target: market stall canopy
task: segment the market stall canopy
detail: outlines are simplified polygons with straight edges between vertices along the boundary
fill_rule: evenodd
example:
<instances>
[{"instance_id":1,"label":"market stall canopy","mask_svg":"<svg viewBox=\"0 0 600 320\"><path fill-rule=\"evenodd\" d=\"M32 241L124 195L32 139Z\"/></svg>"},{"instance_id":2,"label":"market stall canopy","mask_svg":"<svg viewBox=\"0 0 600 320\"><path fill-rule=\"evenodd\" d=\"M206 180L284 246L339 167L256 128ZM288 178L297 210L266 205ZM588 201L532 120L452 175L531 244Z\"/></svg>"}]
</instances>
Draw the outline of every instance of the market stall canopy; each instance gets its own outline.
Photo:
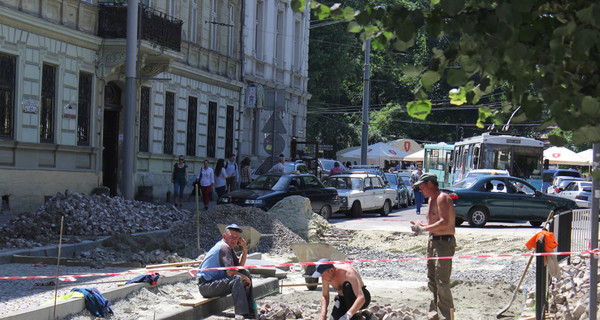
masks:
<instances>
[{"instance_id":1,"label":"market stall canopy","mask_svg":"<svg viewBox=\"0 0 600 320\"><path fill-rule=\"evenodd\" d=\"M378 143L374 144L367 147L367 164L372 164L381 166L385 166L385 161L400 161L410 153L398 149L388 144L383 142ZM338 154L338 160L345 162L348 161L360 163L361 154L361 147L342 154Z\"/></svg>"},{"instance_id":2,"label":"market stall canopy","mask_svg":"<svg viewBox=\"0 0 600 320\"><path fill-rule=\"evenodd\" d=\"M574 152L567 148L563 147L558 147L554 146L544 150L543 155L544 160L548 160L550 164L574 165L582 166L586 166L589 164Z\"/></svg>"},{"instance_id":3,"label":"market stall canopy","mask_svg":"<svg viewBox=\"0 0 600 320\"><path fill-rule=\"evenodd\" d=\"M587 149L587 150L577 153L578 156L587 163L588 166L592 164L593 160L593 149Z\"/></svg>"},{"instance_id":4,"label":"market stall canopy","mask_svg":"<svg viewBox=\"0 0 600 320\"><path fill-rule=\"evenodd\" d=\"M419 151L418 151L407 156L403 159L403 161L414 162L423 162L424 160L424 149Z\"/></svg>"},{"instance_id":5,"label":"market stall canopy","mask_svg":"<svg viewBox=\"0 0 600 320\"><path fill-rule=\"evenodd\" d=\"M386 143L396 148L397 149L402 150L408 153L408 154L412 154L423 149L417 142L411 139L405 139L399 139Z\"/></svg>"}]
</instances>

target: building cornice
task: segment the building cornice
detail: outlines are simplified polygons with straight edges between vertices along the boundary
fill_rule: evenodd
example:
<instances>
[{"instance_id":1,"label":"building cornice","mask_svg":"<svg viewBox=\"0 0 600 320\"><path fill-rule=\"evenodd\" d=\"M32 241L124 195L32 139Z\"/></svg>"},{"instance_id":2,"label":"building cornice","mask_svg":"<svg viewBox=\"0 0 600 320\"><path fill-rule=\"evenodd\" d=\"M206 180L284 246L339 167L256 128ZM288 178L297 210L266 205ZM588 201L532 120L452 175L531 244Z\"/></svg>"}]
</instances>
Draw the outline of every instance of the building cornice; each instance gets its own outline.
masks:
<instances>
[{"instance_id":1,"label":"building cornice","mask_svg":"<svg viewBox=\"0 0 600 320\"><path fill-rule=\"evenodd\" d=\"M60 41L73 44L93 50L98 50L102 41L100 37L71 28L55 23L43 19L8 7L0 6L0 25L5 25Z\"/></svg>"},{"instance_id":2,"label":"building cornice","mask_svg":"<svg viewBox=\"0 0 600 320\"><path fill-rule=\"evenodd\" d=\"M239 90L247 86L243 82L233 79L221 76L216 74L210 73L180 62L175 62L170 65L169 72L176 74L185 76L189 78L201 81L209 84L213 84L233 90Z\"/></svg>"}]
</instances>

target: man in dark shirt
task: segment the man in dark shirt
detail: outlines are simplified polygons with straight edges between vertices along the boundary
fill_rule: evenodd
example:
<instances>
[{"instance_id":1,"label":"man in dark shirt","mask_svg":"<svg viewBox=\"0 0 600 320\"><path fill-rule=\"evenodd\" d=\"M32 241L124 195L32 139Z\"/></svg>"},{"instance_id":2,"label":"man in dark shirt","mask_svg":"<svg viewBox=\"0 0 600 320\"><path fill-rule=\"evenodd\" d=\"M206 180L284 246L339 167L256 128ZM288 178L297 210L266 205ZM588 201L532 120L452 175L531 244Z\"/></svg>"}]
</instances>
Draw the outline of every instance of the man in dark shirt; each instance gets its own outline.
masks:
<instances>
[{"instance_id":1,"label":"man in dark shirt","mask_svg":"<svg viewBox=\"0 0 600 320\"><path fill-rule=\"evenodd\" d=\"M252 287L251 275L246 269L209 271L202 269L210 268L240 266L244 266L247 258L247 245L245 241L241 236L242 230L237 224L232 224L228 226L223 234L223 239L218 242L209 250L199 268L197 275L199 290L202 296L207 298L219 296L224 296L231 293L233 297L235 314L242 315L246 318L252 319L256 318L256 313ZM235 245L240 245L243 251L241 257L238 257L234 250Z\"/></svg>"}]
</instances>

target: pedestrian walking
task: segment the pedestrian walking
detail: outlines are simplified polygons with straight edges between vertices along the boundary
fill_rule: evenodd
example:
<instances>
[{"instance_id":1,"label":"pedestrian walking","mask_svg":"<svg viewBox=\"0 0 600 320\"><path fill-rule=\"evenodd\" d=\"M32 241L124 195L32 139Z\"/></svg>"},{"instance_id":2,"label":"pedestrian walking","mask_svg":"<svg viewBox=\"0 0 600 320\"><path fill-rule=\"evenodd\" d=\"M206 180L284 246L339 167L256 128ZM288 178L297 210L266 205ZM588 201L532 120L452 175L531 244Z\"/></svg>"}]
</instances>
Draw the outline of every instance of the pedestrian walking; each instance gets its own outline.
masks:
<instances>
[{"instance_id":1,"label":"pedestrian walking","mask_svg":"<svg viewBox=\"0 0 600 320\"><path fill-rule=\"evenodd\" d=\"M182 208L183 198L183 194L188 178L188 167L186 163L183 155L179 155L178 162L174 164L172 175L172 181L174 188L174 206Z\"/></svg>"},{"instance_id":2,"label":"pedestrian walking","mask_svg":"<svg viewBox=\"0 0 600 320\"><path fill-rule=\"evenodd\" d=\"M251 170L251 165L250 167L251 162L249 157L245 157L240 164L240 187L241 189L245 189L252 181Z\"/></svg>"},{"instance_id":3,"label":"pedestrian walking","mask_svg":"<svg viewBox=\"0 0 600 320\"><path fill-rule=\"evenodd\" d=\"M226 171L226 181L227 189L229 192L237 190L238 188L240 177L238 164L235 162L236 158L235 154L229 156L229 160L225 162L224 167Z\"/></svg>"},{"instance_id":4,"label":"pedestrian walking","mask_svg":"<svg viewBox=\"0 0 600 320\"><path fill-rule=\"evenodd\" d=\"M416 213L419 215L421 212L421 208L424 200L424 196L422 192L421 193L417 187L416 189L414 184L415 184L423 174L422 169L422 165L418 165L417 170L413 171L411 174L409 181L410 181L411 187L413 190L416 207Z\"/></svg>"},{"instance_id":5,"label":"pedestrian walking","mask_svg":"<svg viewBox=\"0 0 600 320\"><path fill-rule=\"evenodd\" d=\"M199 175L198 173L197 179L199 182L200 188L202 192L202 196L205 209L207 209L211 199L212 186L213 186L215 182L213 169L209 167L209 161L204 159L204 166L200 170Z\"/></svg>"},{"instance_id":6,"label":"pedestrian walking","mask_svg":"<svg viewBox=\"0 0 600 320\"><path fill-rule=\"evenodd\" d=\"M429 233L427 248L427 258L453 257L456 248L455 231L455 212L453 202L449 195L440 192L436 174L424 173L414 185L419 188L424 195L429 197L429 202L428 211L426 215L426 223L419 221L410 221L412 230L418 234L425 232ZM429 309L428 320L450 320L453 307L453 299L450 287L450 279L452 267L452 259L433 259L427 260L427 267L428 287L432 294Z\"/></svg>"},{"instance_id":7,"label":"pedestrian walking","mask_svg":"<svg viewBox=\"0 0 600 320\"><path fill-rule=\"evenodd\" d=\"M217 194L218 199L219 198L226 193L227 193L227 175L225 167L225 163L224 159L218 159L214 171L215 176L215 180L214 187Z\"/></svg>"}]
</instances>

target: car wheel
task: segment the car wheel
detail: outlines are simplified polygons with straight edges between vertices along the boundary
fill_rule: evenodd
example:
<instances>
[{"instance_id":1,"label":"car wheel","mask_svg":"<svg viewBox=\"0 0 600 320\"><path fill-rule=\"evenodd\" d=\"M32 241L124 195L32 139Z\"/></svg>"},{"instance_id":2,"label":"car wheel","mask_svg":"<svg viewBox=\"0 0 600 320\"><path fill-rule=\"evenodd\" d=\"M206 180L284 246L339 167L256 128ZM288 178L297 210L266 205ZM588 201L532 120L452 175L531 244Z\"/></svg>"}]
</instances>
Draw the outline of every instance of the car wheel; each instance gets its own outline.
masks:
<instances>
[{"instance_id":1,"label":"car wheel","mask_svg":"<svg viewBox=\"0 0 600 320\"><path fill-rule=\"evenodd\" d=\"M391 204L389 200L386 200L381 210L381 216L388 216L391 211Z\"/></svg>"},{"instance_id":2,"label":"car wheel","mask_svg":"<svg viewBox=\"0 0 600 320\"><path fill-rule=\"evenodd\" d=\"M330 206L328 205L326 205L322 207L319 214L325 219L328 220L332 217L332 210Z\"/></svg>"},{"instance_id":3,"label":"car wheel","mask_svg":"<svg viewBox=\"0 0 600 320\"><path fill-rule=\"evenodd\" d=\"M460 225L465 221L461 218L455 218L455 226L458 226Z\"/></svg>"},{"instance_id":4,"label":"car wheel","mask_svg":"<svg viewBox=\"0 0 600 320\"><path fill-rule=\"evenodd\" d=\"M351 216L354 218L358 218L362 216L362 209L360 203L361 202L355 201L352 206L351 209Z\"/></svg>"},{"instance_id":5,"label":"car wheel","mask_svg":"<svg viewBox=\"0 0 600 320\"><path fill-rule=\"evenodd\" d=\"M470 226L475 227L484 227L487 222L489 218L489 214L488 209L482 206L476 206L471 209L468 214L468 221Z\"/></svg>"},{"instance_id":6,"label":"car wheel","mask_svg":"<svg viewBox=\"0 0 600 320\"><path fill-rule=\"evenodd\" d=\"M541 221L529 221L530 225L534 227L539 227L541 226L543 222Z\"/></svg>"}]
</instances>

